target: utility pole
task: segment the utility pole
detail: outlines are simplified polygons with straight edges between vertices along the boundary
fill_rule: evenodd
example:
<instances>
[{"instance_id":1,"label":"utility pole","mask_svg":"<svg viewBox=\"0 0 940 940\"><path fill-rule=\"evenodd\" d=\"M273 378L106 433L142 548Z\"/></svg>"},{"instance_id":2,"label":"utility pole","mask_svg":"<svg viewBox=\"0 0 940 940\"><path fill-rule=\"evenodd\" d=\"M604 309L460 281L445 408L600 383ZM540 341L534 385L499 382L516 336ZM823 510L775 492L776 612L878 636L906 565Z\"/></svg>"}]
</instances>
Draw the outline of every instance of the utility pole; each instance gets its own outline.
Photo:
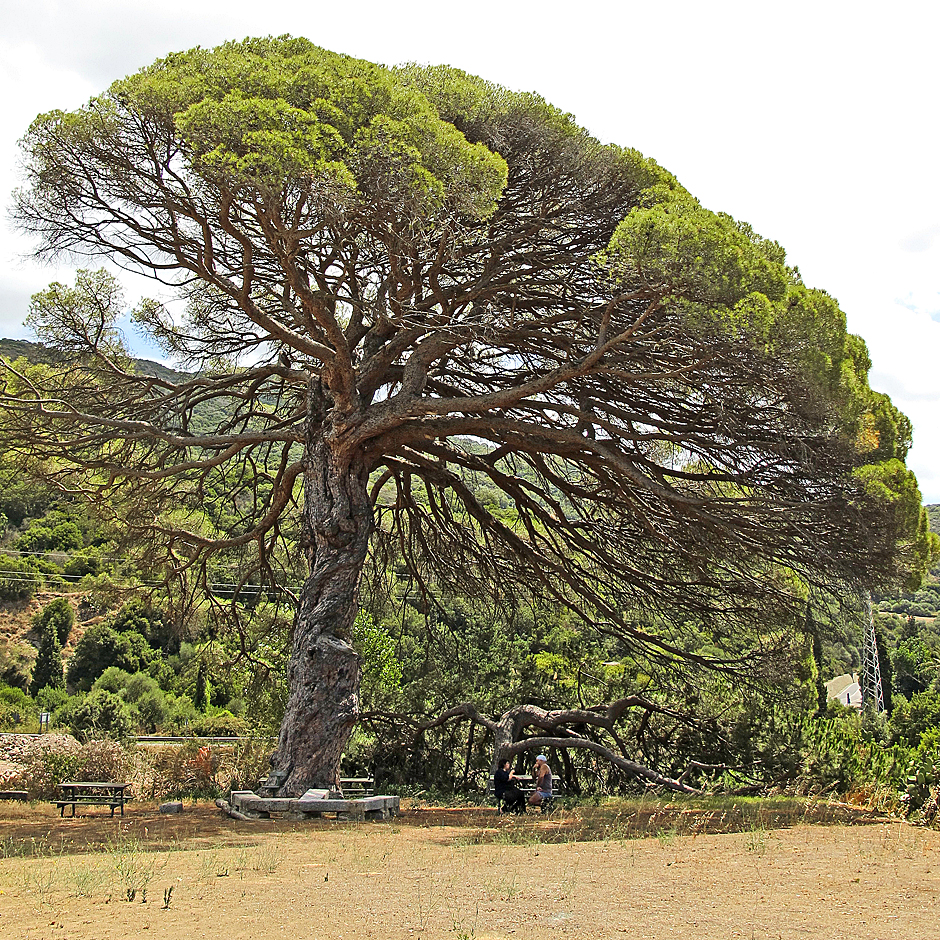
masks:
<instances>
[{"instance_id":1,"label":"utility pole","mask_svg":"<svg viewBox=\"0 0 940 940\"><path fill-rule=\"evenodd\" d=\"M885 710L879 658L878 654L872 605L870 592L866 591L864 595L865 609L867 615L865 629L863 648L863 673L861 678L862 700L863 709L872 706L877 714Z\"/></svg>"}]
</instances>

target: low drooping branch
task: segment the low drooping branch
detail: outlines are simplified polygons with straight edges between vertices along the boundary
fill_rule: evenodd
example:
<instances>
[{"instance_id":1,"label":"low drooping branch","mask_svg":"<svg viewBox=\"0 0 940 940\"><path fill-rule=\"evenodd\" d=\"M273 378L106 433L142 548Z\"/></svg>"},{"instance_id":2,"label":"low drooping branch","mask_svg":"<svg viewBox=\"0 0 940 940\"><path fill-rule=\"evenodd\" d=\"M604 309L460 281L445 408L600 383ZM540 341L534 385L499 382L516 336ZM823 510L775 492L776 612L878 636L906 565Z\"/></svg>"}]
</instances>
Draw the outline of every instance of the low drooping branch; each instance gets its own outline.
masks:
<instances>
[{"instance_id":1,"label":"low drooping branch","mask_svg":"<svg viewBox=\"0 0 940 940\"><path fill-rule=\"evenodd\" d=\"M647 780L657 786L684 793L697 794L701 791L685 783L681 778L677 780L657 773L649 768L621 756L597 742L588 739L576 737L534 737L521 740L503 749L502 753L509 758L521 752L536 749L541 750L547 748L564 748L587 749L599 754L615 766L639 778Z\"/></svg>"},{"instance_id":2,"label":"low drooping branch","mask_svg":"<svg viewBox=\"0 0 940 940\"><path fill-rule=\"evenodd\" d=\"M686 783L685 779L693 769L701 769L707 766L696 761L677 779L662 774L615 751L596 741L567 730L568 726L590 725L613 733L617 722L632 708L639 708L648 713L659 713L688 722L688 717L640 696L630 696L610 703L585 709L568 709L548 710L532 705L516 705L495 719L483 715L473 703L464 702L447 709L433 719L422 720L403 713L369 712L360 715L360 721L366 723L378 722L407 725L414 736L456 722L468 721L483 726L494 735L492 770L498 760L528 751L552 748L589 750L598 754L619 769L650 784L685 793L700 793L698 789ZM550 731L564 730L564 734L523 737L523 732L531 726Z\"/></svg>"}]
</instances>

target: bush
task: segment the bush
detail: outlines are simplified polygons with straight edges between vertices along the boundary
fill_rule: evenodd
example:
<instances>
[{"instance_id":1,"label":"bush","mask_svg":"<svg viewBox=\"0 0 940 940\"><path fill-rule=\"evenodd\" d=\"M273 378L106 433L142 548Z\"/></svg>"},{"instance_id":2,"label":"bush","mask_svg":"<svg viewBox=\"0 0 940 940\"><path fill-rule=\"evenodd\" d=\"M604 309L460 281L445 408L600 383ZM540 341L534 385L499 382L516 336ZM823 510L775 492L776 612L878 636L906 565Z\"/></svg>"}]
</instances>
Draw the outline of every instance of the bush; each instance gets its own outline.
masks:
<instances>
[{"instance_id":1,"label":"bush","mask_svg":"<svg viewBox=\"0 0 940 940\"><path fill-rule=\"evenodd\" d=\"M110 666L95 680L92 689L100 689L117 694L121 694L126 689L127 685L131 678L131 674L115 666Z\"/></svg>"},{"instance_id":2,"label":"bush","mask_svg":"<svg viewBox=\"0 0 940 940\"><path fill-rule=\"evenodd\" d=\"M63 521L50 525L45 519L43 523L34 523L12 543L19 551L40 552L54 551L61 552L67 552L79 549L83 546L83 537L80 529L76 523L69 521Z\"/></svg>"},{"instance_id":3,"label":"bush","mask_svg":"<svg viewBox=\"0 0 940 940\"><path fill-rule=\"evenodd\" d=\"M93 690L103 690L117 695L130 705L130 713L138 730L145 733L152 733L161 728L169 711L169 705L165 694L155 679L146 673L131 674L112 666L105 670L94 684Z\"/></svg>"},{"instance_id":4,"label":"bush","mask_svg":"<svg viewBox=\"0 0 940 940\"><path fill-rule=\"evenodd\" d=\"M68 694L64 688L55 688L47 686L39 691L35 697L36 704L39 710L48 712L52 714L63 707L69 700Z\"/></svg>"},{"instance_id":5,"label":"bush","mask_svg":"<svg viewBox=\"0 0 940 940\"><path fill-rule=\"evenodd\" d=\"M34 724L36 708L33 702L22 689L0 683L0 730L5 731L23 732L27 730L25 726Z\"/></svg>"},{"instance_id":6,"label":"bush","mask_svg":"<svg viewBox=\"0 0 940 940\"><path fill-rule=\"evenodd\" d=\"M198 722L201 716L188 695L175 695L170 693L166 695L167 709L161 730L168 734L180 735L189 734L194 723Z\"/></svg>"},{"instance_id":7,"label":"bush","mask_svg":"<svg viewBox=\"0 0 940 940\"><path fill-rule=\"evenodd\" d=\"M940 728L940 694L932 691L914 693L909 702L902 697L898 698L889 723L890 739L915 748L919 746L925 734L932 729Z\"/></svg>"},{"instance_id":8,"label":"bush","mask_svg":"<svg viewBox=\"0 0 940 940\"><path fill-rule=\"evenodd\" d=\"M13 546L16 550L26 552L45 552L49 550L53 539L52 528L34 523L29 529L14 540Z\"/></svg>"},{"instance_id":9,"label":"bush","mask_svg":"<svg viewBox=\"0 0 940 940\"><path fill-rule=\"evenodd\" d=\"M36 650L32 645L24 641L9 640L0 645L0 682L13 687L21 689L25 692L28 688L36 656Z\"/></svg>"},{"instance_id":10,"label":"bush","mask_svg":"<svg viewBox=\"0 0 940 940\"><path fill-rule=\"evenodd\" d=\"M132 752L116 740L104 740L97 739L87 741L76 754L76 771L82 780L109 782L128 782L133 775L135 763Z\"/></svg>"},{"instance_id":11,"label":"bush","mask_svg":"<svg viewBox=\"0 0 940 940\"><path fill-rule=\"evenodd\" d=\"M109 625L119 633L137 632L146 638L151 647L160 649L170 654L178 654L181 644L181 639L175 626L163 611L139 599L135 599L127 603L111 618Z\"/></svg>"},{"instance_id":12,"label":"bush","mask_svg":"<svg viewBox=\"0 0 940 940\"><path fill-rule=\"evenodd\" d=\"M244 719L238 717L227 711L221 711L215 715L203 718L193 723L190 729L191 733L199 737L244 736L248 731L248 726Z\"/></svg>"},{"instance_id":13,"label":"bush","mask_svg":"<svg viewBox=\"0 0 940 940\"><path fill-rule=\"evenodd\" d=\"M88 780L136 783L138 791L142 768L137 755L112 740L91 740L80 746L76 740L60 735L48 735L40 739L36 748L27 753L22 761L22 770L10 783L18 788L26 789L31 800L50 800L59 797L59 784L64 780Z\"/></svg>"},{"instance_id":14,"label":"bush","mask_svg":"<svg viewBox=\"0 0 940 940\"><path fill-rule=\"evenodd\" d=\"M10 788L26 790L31 800L45 800L57 798L59 792L58 787L63 780L74 779L78 768L77 754L80 749L78 742L65 735L53 734L44 736L20 759L22 767L20 773L9 780L7 784Z\"/></svg>"},{"instance_id":15,"label":"bush","mask_svg":"<svg viewBox=\"0 0 940 940\"><path fill-rule=\"evenodd\" d=\"M99 689L79 698L73 698L56 715L57 724L68 726L75 737L83 741L94 739L107 738L126 740L133 736L135 731L133 719L127 704L118 696L113 693Z\"/></svg>"},{"instance_id":16,"label":"bush","mask_svg":"<svg viewBox=\"0 0 940 940\"><path fill-rule=\"evenodd\" d=\"M63 565L63 574L73 581L86 576L96 576L102 572L103 568L100 558L96 555L88 553L81 553L73 556Z\"/></svg>"},{"instance_id":17,"label":"bush","mask_svg":"<svg viewBox=\"0 0 940 940\"><path fill-rule=\"evenodd\" d=\"M44 630L49 628L55 631L60 647L65 645L70 634L75 618L73 609L65 597L58 597L48 604L32 618L32 627L41 635Z\"/></svg>"},{"instance_id":18,"label":"bush","mask_svg":"<svg viewBox=\"0 0 940 940\"><path fill-rule=\"evenodd\" d=\"M68 667L68 683L81 691L87 691L109 666L113 666L130 673L135 673L146 669L153 658L153 651L143 636L136 632L120 633L105 624L98 624L87 631L77 645Z\"/></svg>"},{"instance_id":19,"label":"bush","mask_svg":"<svg viewBox=\"0 0 940 940\"><path fill-rule=\"evenodd\" d=\"M139 731L145 733L154 733L162 728L168 712L168 707L165 695L162 690L158 687L141 695L132 702L132 711Z\"/></svg>"},{"instance_id":20,"label":"bush","mask_svg":"<svg viewBox=\"0 0 940 940\"><path fill-rule=\"evenodd\" d=\"M194 741L180 747L164 748L155 754L153 765L154 784L153 793L166 797L197 797L214 798L220 794L222 788L215 776L219 761L218 753Z\"/></svg>"},{"instance_id":21,"label":"bush","mask_svg":"<svg viewBox=\"0 0 940 940\"><path fill-rule=\"evenodd\" d=\"M41 579L34 565L29 560L0 553L0 601L26 600L32 597L40 584Z\"/></svg>"},{"instance_id":22,"label":"bush","mask_svg":"<svg viewBox=\"0 0 940 940\"><path fill-rule=\"evenodd\" d=\"M34 483L21 477L16 477L12 479L6 478L0 482L0 510L13 526L21 526L26 518L41 516L51 504L51 494L42 484Z\"/></svg>"}]
</instances>

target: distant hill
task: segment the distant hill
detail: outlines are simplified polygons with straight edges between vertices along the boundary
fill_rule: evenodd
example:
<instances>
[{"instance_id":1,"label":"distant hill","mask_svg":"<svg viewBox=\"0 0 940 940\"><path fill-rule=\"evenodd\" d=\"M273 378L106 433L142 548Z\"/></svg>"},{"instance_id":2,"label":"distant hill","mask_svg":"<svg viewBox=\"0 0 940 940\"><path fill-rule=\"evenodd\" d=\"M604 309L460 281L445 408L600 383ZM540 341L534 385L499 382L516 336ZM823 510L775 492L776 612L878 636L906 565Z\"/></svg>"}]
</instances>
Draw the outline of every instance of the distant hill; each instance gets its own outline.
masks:
<instances>
[{"instance_id":1,"label":"distant hill","mask_svg":"<svg viewBox=\"0 0 940 940\"><path fill-rule=\"evenodd\" d=\"M19 339L0 338L0 356L11 361L20 358L25 358L32 363L60 364L63 360L62 354L40 343ZM185 374L162 364L148 359L131 358L138 373L173 382L177 382L186 377Z\"/></svg>"},{"instance_id":2,"label":"distant hill","mask_svg":"<svg viewBox=\"0 0 940 940\"><path fill-rule=\"evenodd\" d=\"M940 534L940 504L930 504L925 507L927 510L931 531Z\"/></svg>"}]
</instances>

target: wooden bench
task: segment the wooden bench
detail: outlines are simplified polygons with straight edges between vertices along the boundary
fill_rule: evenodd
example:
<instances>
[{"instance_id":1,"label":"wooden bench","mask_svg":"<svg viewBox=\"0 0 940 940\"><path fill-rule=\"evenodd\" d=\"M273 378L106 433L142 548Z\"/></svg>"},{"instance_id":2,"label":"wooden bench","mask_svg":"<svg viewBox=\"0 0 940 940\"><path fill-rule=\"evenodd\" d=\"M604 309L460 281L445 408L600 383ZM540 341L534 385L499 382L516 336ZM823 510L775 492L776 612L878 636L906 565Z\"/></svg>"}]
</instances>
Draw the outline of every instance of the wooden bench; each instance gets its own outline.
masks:
<instances>
[{"instance_id":1,"label":"wooden bench","mask_svg":"<svg viewBox=\"0 0 940 940\"><path fill-rule=\"evenodd\" d=\"M340 782L343 793L345 797L368 797L373 795L374 789L374 778L370 777L364 777L360 778L341 778Z\"/></svg>"},{"instance_id":2,"label":"wooden bench","mask_svg":"<svg viewBox=\"0 0 940 940\"><path fill-rule=\"evenodd\" d=\"M71 817L74 818L77 806L85 806L100 805L109 807L113 818L115 808L120 810L120 815L124 816L124 807L127 800L125 793L130 784L126 783L91 781L67 781L59 784L64 798L53 802L60 810L60 816L64 816L64 809L71 806Z\"/></svg>"},{"instance_id":3,"label":"wooden bench","mask_svg":"<svg viewBox=\"0 0 940 940\"><path fill-rule=\"evenodd\" d=\"M0 790L0 800L9 800L28 801L28 791L24 790Z\"/></svg>"},{"instance_id":4,"label":"wooden bench","mask_svg":"<svg viewBox=\"0 0 940 940\"><path fill-rule=\"evenodd\" d=\"M372 796L374 791L374 777L351 778L343 776L340 780L343 798L351 797L355 798ZM263 796L271 796L280 788L287 775L282 771L272 771L267 777L258 782L258 793Z\"/></svg>"}]
</instances>

